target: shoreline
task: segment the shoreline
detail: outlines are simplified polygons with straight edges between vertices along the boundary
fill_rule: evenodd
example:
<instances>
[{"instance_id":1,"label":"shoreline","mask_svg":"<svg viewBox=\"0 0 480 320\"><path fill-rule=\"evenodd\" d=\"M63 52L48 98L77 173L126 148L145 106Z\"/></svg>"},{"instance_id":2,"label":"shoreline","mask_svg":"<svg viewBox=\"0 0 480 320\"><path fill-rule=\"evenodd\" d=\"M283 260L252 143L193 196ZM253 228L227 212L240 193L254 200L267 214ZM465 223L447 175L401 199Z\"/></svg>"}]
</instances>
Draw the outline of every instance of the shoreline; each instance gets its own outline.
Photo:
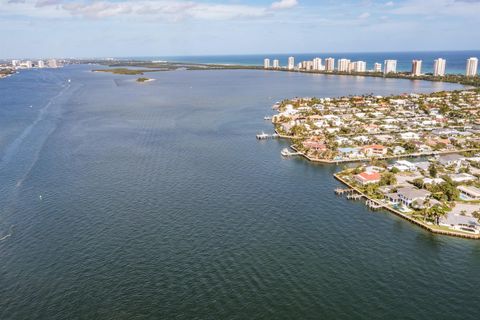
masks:
<instances>
[{"instance_id":1,"label":"shoreline","mask_svg":"<svg viewBox=\"0 0 480 320\"><path fill-rule=\"evenodd\" d=\"M312 135L320 136L323 134L315 132L314 134L308 131L299 136L293 131L288 131L280 133L276 125L278 123L293 121L287 116L279 122L272 121L277 138L288 139L294 144L289 146L296 154L313 163L337 165L345 163L363 163L378 160L388 160L434 156L464 153L471 153L480 151L479 144L471 144L455 145L456 149L448 148L444 148L444 150L436 150L432 148L429 150L410 150L411 153L393 154L387 155L387 151L381 154L370 156L363 154L350 158L345 156L338 159L330 158L330 154L309 154L309 148L305 149L298 145L296 139L308 138ZM379 200L364 193L347 179L343 175L345 171L340 171L333 174L334 178L345 185L357 195L350 198L355 199L366 199L366 205L375 208L382 208L396 215L433 233L450 236L454 236L469 239L480 240L480 234L475 231L470 232L457 229L458 225L451 224L447 225L443 224L438 225L438 221L429 222L420 220L414 216L405 213L394 207L385 200ZM303 100L300 98L296 98L288 102L297 107L312 108L309 104L302 105ZM323 116L331 114L335 114L334 111L337 106L334 100L332 110L327 107L327 112L322 114ZM393 133L400 133L405 131L420 132L424 131L423 129L407 128L405 130L399 131L393 131ZM334 136L349 136L362 134L369 135L368 133L355 133L353 134L337 134ZM472 91L471 95L479 94L478 89L466 89L462 92ZM388 104L382 111L388 113L392 105ZM446 125L440 127L447 129L458 128L460 127ZM466 108L473 108L479 105L475 101ZM330 150L325 142L320 142L326 150ZM383 149L388 148L392 148L392 144L386 144L386 147L380 145ZM308 121L308 115L303 120L302 125ZM456 90L449 90L444 93L458 92ZM306 109L302 112L308 113L311 109ZM311 102L314 98L308 98L304 98ZM370 134L372 135L383 134L379 132ZM336 100L346 99L346 97L341 97ZM368 118L368 120L374 120L377 118ZM384 134L392 134L392 132L385 132ZM299 119L303 116L300 112ZM348 105L342 107L348 109ZM423 96L428 97L429 93ZM395 108L402 108L395 105ZM436 105L431 108L438 108ZM359 110L363 112L370 112L368 111ZM420 140L423 144L426 141ZM278 108L276 112L281 112ZM324 103L323 102L313 102L315 103ZM376 105L375 100L372 104ZM325 158L318 157L323 155ZM296 119L294 115L292 119ZM368 125L367 121L364 125ZM369 108L376 108L372 106Z\"/></svg>"},{"instance_id":2,"label":"shoreline","mask_svg":"<svg viewBox=\"0 0 480 320\"><path fill-rule=\"evenodd\" d=\"M436 234L458 237L476 240L480 240L480 234L476 234L466 233L458 231L448 230L443 230L439 228L434 228L435 225L431 225L415 219L387 205L375 199L369 197L352 185L340 177L338 173L333 174L334 178L355 191L368 201L371 201L380 206L381 209L384 209L424 229Z\"/></svg>"}]
</instances>

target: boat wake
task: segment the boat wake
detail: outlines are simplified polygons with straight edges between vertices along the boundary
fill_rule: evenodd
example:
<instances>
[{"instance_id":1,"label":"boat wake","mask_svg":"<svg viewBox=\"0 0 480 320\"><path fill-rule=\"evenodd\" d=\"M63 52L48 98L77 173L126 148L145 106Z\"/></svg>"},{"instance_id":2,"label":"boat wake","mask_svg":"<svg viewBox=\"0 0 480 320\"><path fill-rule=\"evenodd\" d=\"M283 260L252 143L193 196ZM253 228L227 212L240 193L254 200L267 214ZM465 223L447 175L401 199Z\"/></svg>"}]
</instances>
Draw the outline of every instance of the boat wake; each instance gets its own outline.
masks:
<instances>
[{"instance_id":1,"label":"boat wake","mask_svg":"<svg viewBox=\"0 0 480 320\"><path fill-rule=\"evenodd\" d=\"M10 226L10 227L7 234L3 236L0 237L0 241L4 241L5 240L13 235L14 225Z\"/></svg>"},{"instance_id":2,"label":"boat wake","mask_svg":"<svg viewBox=\"0 0 480 320\"><path fill-rule=\"evenodd\" d=\"M5 153L0 162L0 169L10 162L12 158L16 155L17 151L21 144L29 135L37 124L44 119L44 116L49 107L60 97L64 94L67 89L70 88L70 85L67 85L42 108L39 113L36 119L27 127L23 131L6 149Z\"/></svg>"}]
</instances>

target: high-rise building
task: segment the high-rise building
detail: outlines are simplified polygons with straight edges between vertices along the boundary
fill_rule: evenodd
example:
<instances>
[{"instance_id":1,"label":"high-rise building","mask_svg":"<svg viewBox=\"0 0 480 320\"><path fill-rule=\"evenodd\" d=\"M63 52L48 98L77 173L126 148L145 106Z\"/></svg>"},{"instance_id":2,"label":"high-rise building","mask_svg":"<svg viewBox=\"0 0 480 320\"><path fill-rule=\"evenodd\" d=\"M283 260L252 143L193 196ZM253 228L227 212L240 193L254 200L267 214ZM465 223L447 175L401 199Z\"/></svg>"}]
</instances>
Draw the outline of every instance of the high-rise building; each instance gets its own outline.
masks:
<instances>
[{"instance_id":1,"label":"high-rise building","mask_svg":"<svg viewBox=\"0 0 480 320\"><path fill-rule=\"evenodd\" d=\"M293 57L289 57L288 60L288 64L287 68L290 70L293 70L295 67L295 58Z\"/></svg>"},{"instance_id":2,"label":"high-rise building","mask_svg":"<svg viewBox=\"0 0 480 320\"><path fill-rule=\"evenodd\" d=\"M412 63L412 67L411 74L414 76L420 76L421 74L421 72L422 60L413 60Z\"/></svg>"},{"instance_id":3,"label":"high-rise building","mask_svg":"<svg viewBox=\"0 0 480 320\"><path fill-rule=\"evenodd\" d=\"M466 69L466 76L476 76L477 74L478 62L478 58L474 57L472 57L467 60Z\"/></svg>"},{"instance_id":4,"label":"high-rise building","mask_svg":"<svg viewBox=\"0 0 480 320\"><path fill-rule=\"evenodd\" d=\"M274 69L278 69L280 67L279 62L279 60L278 59L274 59L273 62L273 67Z\"/></svg>"},{"instance_id":5,"label":"high-rise building","mask_svg":"<svg viewBox=\"0 0 480 320\"><path fill-rule=\"evenodd\" d=\"M357 72L366 72L366 62L364 61L357 61L356 63L355 61L355 66L354 71Z\"/></svg>"},{"instance_id":6,"label":"high-rise building","mask_svg":"<svg viewBox=\"0 0 480 320\"><path fill-rule=\"evenodd\" d=\"M45 64L43 60L39 60L37 63L37 67L40 68L44 68L45 66Z\"/></svg>"},{"instance_id":7,"label":"high-rise building","mask_svg":"<svg viewBox=\"0 0 480 320\"><path fill-rule=\"evenodd\" d=\"M446 60L441 58L439 58L434 60L433 73L434 76L444 76L445 74L446 64Z\"/></svg>"},{"instance_id":8,"label":"high-rise building","mask_svg":"<svg viewBox=\"0 0 480 320\"><path fill-rule=\"evenodd\" d=\"M384 63L384 74L392 73L396 73L396 70L397 60L385 60Z\"/></svg>"},{"instance_id":9,"label":"high-rise building","mask_svg":"<svg viewBox=\"0 0 480 320\"><path fill-rule=\"evenodd\" d=\"M25 62L25 67L28 68L32 68L33 66L33 65L32 61L28 60Z\"/></svg>"},{"instance_id":10,"label":"high-rise building","mask_svg":"<svg viewBox=\"0 0 480 320\"><path fill-rule=\"evenodd\" d=\"M325 70L328 71L334 71L335 59L333 58L326 58L325 61Z\"/></svg>"},{"instance_id":11,"label":"high-rise building","mask_svg":"<svg viewBox=\"0 0 480 320\"><path fill-rule=\"evenodd\" d=\"M313 70L313 61L306 61L306 64L305 69L309 71L312 70Z\"/></svg>"},{"instance_id":12,"label":"high-rise building","mask_svg":"<svg viewBox=\"0 0 480 320\"><path fill-rule=\"evenodd\" d=\"M56 68L58 67L57 62L55 59L52 59L48 60L48 67L52 68Z\"/></svg>"},{"instance_id":13,"label":"high-rise building","mask_svg":"<svg viewBox=\"0 0 480 320\"><path fill-rule=\"evenodd\" d=\"M320 58L315 58L313 61L313 70L321 70L322 64L322 59Z\"/></svg>"},{"instance_id":14,"label":"high-rise building","mask_svg":"<svg viewBox=\"0 0 480 320\"><path fill-rule=\"evenodd\" d=\"M269 69L270 67L270 59L266 58L264 60L264 67L265 69Z\"/></svg>"},{"instance_id":15,"label":"high-rise building","mask_svg":"<svg viewBox=\"0 0 480 320\"><path fill-rule=\"evenodd\" d=\"M376 72L382 72L382 67L381 63L375 63L374 66L373 71Z\"/></svg>"},{"instance_id":16,"label":"high-rise building","mask_svg":"<svg viewBox=\"0 0 480 320\"><path fill-rule=\"evenodd\" d=\"M355 71L356 66L356 62L349 62L347 69L348 72L350 73Z\"/></svg>"},{"instance_id":17,"label":"high-rise building","mask_svg":"<svg viewBox=\"0 0 480 320\"><path fill-rule=\"evenodd\" d=\"M337 65L337 70L340 72L347 72L349 67L350 61L349 59L339 59Z\"/></svg>"},{"instance_id":18,"label":"high-rise building","mask_svg":"<svg viewBox=\"0 0 480 320\"><path fill-rule=\"evenodd\" d=\"M16 67L20 65L20 61L18 60L12 60L11 64L12 64L13 67Z\"/></svg>"}]
</instances>

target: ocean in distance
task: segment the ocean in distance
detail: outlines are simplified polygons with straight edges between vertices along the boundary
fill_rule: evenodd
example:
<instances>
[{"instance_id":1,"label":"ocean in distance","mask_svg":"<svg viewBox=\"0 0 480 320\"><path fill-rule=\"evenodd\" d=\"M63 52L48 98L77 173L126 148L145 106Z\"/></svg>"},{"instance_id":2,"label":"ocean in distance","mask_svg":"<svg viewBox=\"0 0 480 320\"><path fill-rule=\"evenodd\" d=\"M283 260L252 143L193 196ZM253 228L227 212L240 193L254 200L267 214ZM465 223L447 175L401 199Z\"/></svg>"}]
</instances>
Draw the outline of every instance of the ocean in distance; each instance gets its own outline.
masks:
<instances>
[{"instance_id":1,"label":"ocean in distance","mask_svg":"<svg viewBox=\"0 0 480 320\"><path fill-rule=\"evenodd\" d=\"M338 59L345 58L355 61L365 61L367 64L367 69L373 69L373 65L377 62L383 64L385 59L392 59L397 60L397 71L411 71L412 59L422 60L422 72L427 73L433 72L433 63L435 59L440 58L446 59L446 72L454 74L464 74L466 69L466 60L471 57L477 57L480 59L480 50L470 50L468 51L430 51L408 52L385 52L363 53L321 53L297 54L293 53L289 54L268 54L242 55L196 56L144 57L140 58L136 57L132 57L133 59L154 60L182 62L208 63L211 64L228 64L251 65L263 66L263 62L264 58L279 59L280 65L286 66L288 57L294 55L296 63L303 61L312 60L317 57L324 59L330 57L335 58L335 66L336 68Z\"/></svg>"},{"instance_id":2,"label":"ocean in distance","mask_svg":"<svg viewBox=\"0 0 480 320\"><path fill-rule=\"evenodd\" d=\"M180 71L149 73L156 81L142 84L135 82L136 77L90 72L95 66L75 65L60 69L26 70L0 81L0 310L0 319L478 319L480 242L431 234L386 212L369 212L364 205L334 196L333 189L339 185L331 175L340 168L329 165L315 165L301 159L281 159L280 150L288 145L287 141L255 141L257 131L272 131L272 125L262 119L275 101L294 96L341 96L346 94L424 92L461 88L454 84L390 79L246 70Z\"/></svg>"}]
</instances>

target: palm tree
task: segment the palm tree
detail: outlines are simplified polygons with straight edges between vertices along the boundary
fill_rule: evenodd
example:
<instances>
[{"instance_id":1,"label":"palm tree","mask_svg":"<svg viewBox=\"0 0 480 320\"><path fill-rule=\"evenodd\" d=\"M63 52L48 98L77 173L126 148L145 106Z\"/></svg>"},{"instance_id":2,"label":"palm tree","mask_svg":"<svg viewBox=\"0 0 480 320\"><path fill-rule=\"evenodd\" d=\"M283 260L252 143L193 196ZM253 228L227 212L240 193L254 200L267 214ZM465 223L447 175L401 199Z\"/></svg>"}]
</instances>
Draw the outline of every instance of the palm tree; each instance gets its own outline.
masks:
<instances>
[{"instance_id":1,"label":"palm tree","mask_svg":"<svg viewBox=\"0 0 480 320\"><path fill-rule=\"evenodd\" d=\"M436 224L438 225L439 223L439 219L447 214L447 209L444 205L438 204L437 204L431 207L431 216Z\"/></svg>"}]
</instances>

